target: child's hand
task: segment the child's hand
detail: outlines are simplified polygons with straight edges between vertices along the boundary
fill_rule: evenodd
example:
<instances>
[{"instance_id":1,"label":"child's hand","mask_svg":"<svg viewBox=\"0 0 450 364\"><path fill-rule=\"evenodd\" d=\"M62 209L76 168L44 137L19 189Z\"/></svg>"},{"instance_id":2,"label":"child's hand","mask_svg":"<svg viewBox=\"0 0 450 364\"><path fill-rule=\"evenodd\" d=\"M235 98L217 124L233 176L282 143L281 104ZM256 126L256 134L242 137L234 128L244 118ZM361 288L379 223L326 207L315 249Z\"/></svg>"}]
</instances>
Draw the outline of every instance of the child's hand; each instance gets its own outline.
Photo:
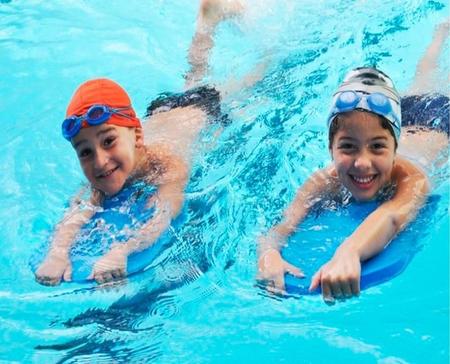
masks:
<instances>
[{"instance_id":1,"label":"child's hand","mask_svg":"<svg viewBox=\"0 0 450 364\"><path fill-rule=\"evenodd\" d=\"M258 279L266 284L269 291L276 293L285 293L284 273L289 273L297 277L301 278L305 277L301 270L285 261L278 250L271 248L261 254L258 263Z\"/></svg>"},{"instance_id":2,"label":"child's hand","mask_svg":"<svg viewBox=\"0 0 450 364\"><path fill-rule=\"evenodd\" d=\"M332 259L323 265L313 276L309 290L312 291L321 286L323 299L327 304L334 304L335 299L344 299L359 295L360 291L360 282L361 268L360 257L354 249L343 244L338 249Z\"/></svg>"},{"instance_id":3,"label":"child's hand","mask_svg":"<svg viewBox=\"0 0 450 364\"><path fill-rule=\"evenodd\" d=\"M42 264L39 267L35 273L35 278L38 283L49 286L54 286L60 284L61 278L65 281L70 281L72 273L72 268L70 260L68 254L63 254L59 255L53 254L49 254Z\"/></svg>"},{"instance_id":4,"label":"child's hand","mask_svg":"<svg viewBox=\"0 0 450 364\"><path fill-rule=\"evenodd\" d=\"M121 244L117 244L112 246L111 250L102 257L96 262L90 275L88 279L93 279L99 284L116 280L121 279L125 277L127 272L127 259L128 255L126 251Z\"/></svg>"}]
</instances>

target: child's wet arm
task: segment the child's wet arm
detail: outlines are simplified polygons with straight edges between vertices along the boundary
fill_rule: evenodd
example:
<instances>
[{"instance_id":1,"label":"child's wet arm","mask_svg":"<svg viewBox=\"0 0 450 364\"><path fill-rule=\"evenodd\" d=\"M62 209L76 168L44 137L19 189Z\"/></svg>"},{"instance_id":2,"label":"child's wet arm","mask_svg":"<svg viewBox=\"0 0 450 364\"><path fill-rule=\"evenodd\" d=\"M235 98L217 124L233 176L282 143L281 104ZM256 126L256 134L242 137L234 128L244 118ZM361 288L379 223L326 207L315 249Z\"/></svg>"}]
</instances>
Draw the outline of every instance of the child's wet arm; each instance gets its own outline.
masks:
<instances>
[{"instance_id":1,"label":"child's wet arm","mask_svg":"<svg viewBox=\"0 0 450 364\"><path fill-rule=\"evenodd\" d=\"M299 188L293 201L283 213L283 220L278 224L272 227L269 231L266 236L259 238L260 242L259 247L260 255L271 249L279 251L283 247L288 236L292 234L307 215L310 209L315 203L319 201L328 188L332 185L329 169L324 169L316 172Z\"/></svg>"},{"instance_id":2,"label":"child's wet arm","mask_svg":"<svg viewBox=\"0 0 450 364\"><path fill-rule=\"evenodd\" d=\"M409 222L413 220L425 201L429 188L428 180L425 174L414 166L409 161L396 171L395 180L397 187L396 192L392 199L384 203L365 219L363 222L355 231L342 245L350 247L358 252L361 261L365 261L380 252Z\"/></svg>"},{"instance_id":3,"label":"child's wet arm","mask_svg":"<svg viewBox=\"0 0 450 364\"><path fill-rule=\"evenodd\" d=\"M125 244L116 247L123 250L128 255L134 252L143 250L152 245L167 229L169 227L172 220L177 217L180 212L184 202L184 191L186 180L182 179L177 181L165 184L159 187L157 193L153 198L154 199L155 215L135 233L131 239Z\"/></svg>"},{"instance_id":4,"label":"child's wet arm","mask_svg":"<svg viewBox=\"0 0 450 364\"><path fill-rule=\"evenodd\" d=\"M83 225L87 223L94 213L94 209L88 208L82 208L77 204L73 204L70 209L58 226L52 239L49 255L54 255L59 256L68 254L71 247L72 246L76 236Z\"/></svg>"}]
</instances>

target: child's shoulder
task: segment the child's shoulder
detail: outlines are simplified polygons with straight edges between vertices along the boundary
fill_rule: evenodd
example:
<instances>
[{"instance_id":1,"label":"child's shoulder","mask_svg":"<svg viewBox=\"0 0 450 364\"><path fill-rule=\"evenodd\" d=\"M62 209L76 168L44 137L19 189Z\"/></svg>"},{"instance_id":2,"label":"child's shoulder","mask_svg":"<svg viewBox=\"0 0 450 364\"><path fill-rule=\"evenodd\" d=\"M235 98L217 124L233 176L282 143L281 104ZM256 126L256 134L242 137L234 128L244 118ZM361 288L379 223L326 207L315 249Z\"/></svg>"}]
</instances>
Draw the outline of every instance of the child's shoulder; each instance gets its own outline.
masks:
<instances>
[{"instance_id":1,"label":"child's shoulder","mask_svg":"<svg viewBox=\"0 0 450 364\"><path fill-rule=\"evenodd\" d=\"M405 157L401 156L396 156L393 169L393 172L400 171L408 173L424 173L419 166L419 164Z\"/></svg>"},{"instance_id":2,"label":"child's shoulder","mask_svg":"<svg viewBox=\"0 0 450 364\"><path fill-rule=\"evenodd\" d=\"M324 178L326 183L327 183L330 193L331 192L335 191L336 193L341 189L341 185L342 185L339 179L335 164L333 163L331 163L331 164L315 173L319 173Z\"/></svg>"},{"instance_id":3,"label":"child's shoulder","mask_svg":"<svg viewBox=\"0 0 450 364\"><path fill-rule=\"evenodd\" d=\"M410 160L403 157L397 156L395 162L392 173L392 182L397 185L400 183L405 184L403 183L409 184L411 183L416 184L421 181L428 186L428 177L424 170L416 163Z\"/></svg>"},{"instance_id":4,"label":"child's shoulder","mask_svg":"<svg viewBox=\"0 0 450 364\"><path fill-rule=\"evenodd\" d=\"M171 148L161 143L162 144L149 145L145 146L145 151L140 168L139 174L151 184L158 185L174 182L181 179L186 179L188 175L188 166L184 159L177 154L173 152Z\"/></svg>"},{"instance_id":5,"label":"child's shoulder","mask_svg":"<svg viewBox=\"0 0 450 364\"><path fill-rule=\"evenodd\" d=\"M333 163L327 166L312 173L309 179L313 182L316 187L317 191L320 191L320 194L326 196L331 196L339 194L341 190L342 186L339 179L336 169Z\"/></svg>"}]
</instances>

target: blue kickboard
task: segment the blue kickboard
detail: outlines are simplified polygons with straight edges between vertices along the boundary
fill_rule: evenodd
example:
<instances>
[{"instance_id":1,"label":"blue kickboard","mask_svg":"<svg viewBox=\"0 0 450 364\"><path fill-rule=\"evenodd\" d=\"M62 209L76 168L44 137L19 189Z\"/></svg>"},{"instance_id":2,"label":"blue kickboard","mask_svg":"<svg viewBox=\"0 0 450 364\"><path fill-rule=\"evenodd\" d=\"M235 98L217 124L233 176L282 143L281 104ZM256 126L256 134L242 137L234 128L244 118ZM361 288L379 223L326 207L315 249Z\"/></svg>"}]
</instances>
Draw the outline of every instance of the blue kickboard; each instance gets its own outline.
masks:
<instances>
[{"instance_id":1,"label":"blue kickboard","mask_svg":"<svg viewBox=\"0 0 450 364\"><path fill-rule=\"evenodd\" d=\"M359 203L353 202L347 206L332 210L322 211L315 217L310 217L304 221L299 230L289 240L287 246L282 249L282 256L288 262L301 269L305 273L305 278L297 278L289 274L285 274L285 285L287 293L302 295L317 294L321 293L320 287L312 292L308 291L312 277L323 264L331 259L338 246L350 235L369 214L377 208L380 202ZM360 286L362 290L386 282L403 272L420 248L417 239L412 239L403 233L396 238L377 255L362 263ZM432 213L439 199L437 195L429 196L426 206L420 213L423 219L424 214Z\"/></svg>"},{"instance_id":2,"label":"blue kickboard","mask_svg":"<svg viewBox=\"0 0 450 364\"><path fill-rule=\"evenodd\" d=\"M96 261L108 251L112 243L126 243L131 233L140 227L144 223L151 219L155 209L146 207L147 201L155 193L155 188L139 183L126 188L114 196L106 199L103 205L88 222L83 226L72 247L70 254L72 265L72 282L86 282ZM166 232L158 240L147 249L131 254L127 261L127 277L143 270L150 264L166 245L168 233ZM48 253L49 241L31 257L30 267L34 273Z\"/></svg>"}]
</instances>

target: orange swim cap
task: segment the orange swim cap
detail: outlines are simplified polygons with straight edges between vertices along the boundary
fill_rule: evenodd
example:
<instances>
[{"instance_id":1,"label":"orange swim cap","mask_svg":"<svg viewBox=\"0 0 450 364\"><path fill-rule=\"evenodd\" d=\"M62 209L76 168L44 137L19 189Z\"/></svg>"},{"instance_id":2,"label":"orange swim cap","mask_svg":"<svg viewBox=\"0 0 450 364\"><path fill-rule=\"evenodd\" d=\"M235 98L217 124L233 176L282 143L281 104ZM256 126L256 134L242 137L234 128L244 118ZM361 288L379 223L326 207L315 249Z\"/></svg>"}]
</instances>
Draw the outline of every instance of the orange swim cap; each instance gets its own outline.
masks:
<instances>
[{"instance_id":1,"label":"orange swim cap","mask_svg":"<svg viewBox=\"0 0 450 364\"><path fill-rule=\"evenodd\" d=\"M67 108L66 114L66 118L74 115L79 116L85 114L90 107L97 104L106 105L112 108L117 108L130 107L127 109L120 112L127 115L129 118L116 114L112 114L110 118L105 123L127 127L141 127L140 120L136 117L136 113L131 104L131 100L125 90L117 83L111 80L104 78L100 78L87 81L79 86L75 92ZM84 120L81 127L89 126Z\"/></svg>"}]
</instances>

